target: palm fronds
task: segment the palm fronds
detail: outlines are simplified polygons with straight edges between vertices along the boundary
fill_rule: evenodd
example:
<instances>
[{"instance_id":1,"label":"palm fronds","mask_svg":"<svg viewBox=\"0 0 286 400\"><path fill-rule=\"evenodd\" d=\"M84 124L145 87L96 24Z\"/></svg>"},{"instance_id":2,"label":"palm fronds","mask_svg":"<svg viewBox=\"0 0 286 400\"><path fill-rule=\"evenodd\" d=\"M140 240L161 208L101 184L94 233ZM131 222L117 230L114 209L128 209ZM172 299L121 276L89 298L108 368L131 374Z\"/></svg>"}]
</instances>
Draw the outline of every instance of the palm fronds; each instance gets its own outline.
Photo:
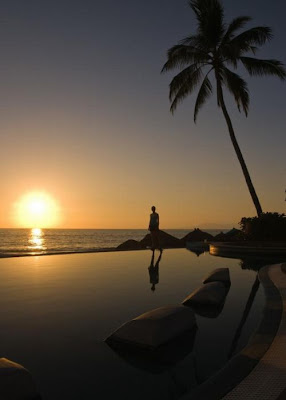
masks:
<instances>
[{"instance_id":1,"label":"palm fronds","mask_svg":"<svg viewBox=\"0 0 286 400\"><path fill-rule=\"evenodd\" d=\"M224 10L220 0L188 0L189 5L195 14L197 22L197 28L196 32L182 39L179 43L168 50L167 60L162 69L162 73L177 69L181 71L173 79L170 85L170 92L171 112L174 112L178 104L189 94L193 94L198 85L202 81L197 96L194 113L194 120L196 121L199 110L213 91L208 74L212 71L219 87L226 86L235 99L238 109L243 111L247 116L249 104L249 96L246 82L238 75L230 70L229 65L236 69L241 62L250 75L262 76L267 75L276 76L282 80L286 80L286 72L284 66L280 61L272 59L262 60L248 56L248 52L255 55L259 48L273 37L271 27L263 26L253 27L242 32L241 31L252 18L245 16L234 18L228 25L224 22ZM221 106L221 102L217 92L218 105ZM209 67L205 74L204 67Z\"/></svg>"},{"instance_id":2,"label":"palm fronds","mask_svg":"<svg viewBox=\"0 0 286 400\"><path fill-rule=\"evenodd\" d=\"M227 68L223 67L221 71L222 74L224 78L224 82L227 86L231 94L233 95L237 105L239 111L241 111L241 107L242 107L246 116L247 116L248 112L249 104L249 96L248 92L247 83L237 74L231 71Z\"/></svg>"},{"instance_id":3,"label":"palm fronds","mask_svg":"<svg viewBox=\"0 0 286 400\"><path fill-rule=\"evenodd\" d=\"M219 0L189 0L189 4L192 9L197 17L198 25L198 33L204 38L204 42L211 48L215 48L220 41L224 33L225 29L223 22L224 16L224 11L222 6Z\"/></svg>"},{"instance_id":4,"label":"palm fronds","mask_svg":"<svg viewBox=\"0 0 286 400\"><path fill-rule=\"evenodd\" d=\"M168 60L164 65L161 72L166 72L175 68L182 68L191 63L196 62L208 62L209 56L205 53L199 50L192 46L180 45L176 45L168 50Z\"/></svg>"},{"instance_id":5,"label":"palm fronds","mask_svg":"<svg viewBox=\"0 0 286 400\"><path fill-rule=\"evenodd\" d=\"M186 96L192 93L202 79L202 71L200 66L194 64L182 71L177 75L173 79L170 84L170 89L169 98L172 103L170 109L173 114L178 104L184 100Z\"/></svg>"},{"instance_id":6,"label":"palm fronds","mask_svg":"<svg viewBox=\"0 0 286 400\"><path fill-rule=\"evenodd\" d=\"M240 57L240 59L246 69L251 76L262 76L269 75L276 76L282 80L286 80L286 73L283 64L279 61L274 59L264 60L248 57Z\"/></svg>"},{"instance_id":7,"label":"palm fronds","mask_svg":"<svg viewBox=\"0 0 286 400\"><path fill-rule=\"evenodd\" d=\"M194 122L196 122L197 116L200 109L212 93L212 86L210 80L208 79L208 75L206 75L203 81L199 91L198 94L196 101L194 112Z\"/></svg>"}]
</instances>

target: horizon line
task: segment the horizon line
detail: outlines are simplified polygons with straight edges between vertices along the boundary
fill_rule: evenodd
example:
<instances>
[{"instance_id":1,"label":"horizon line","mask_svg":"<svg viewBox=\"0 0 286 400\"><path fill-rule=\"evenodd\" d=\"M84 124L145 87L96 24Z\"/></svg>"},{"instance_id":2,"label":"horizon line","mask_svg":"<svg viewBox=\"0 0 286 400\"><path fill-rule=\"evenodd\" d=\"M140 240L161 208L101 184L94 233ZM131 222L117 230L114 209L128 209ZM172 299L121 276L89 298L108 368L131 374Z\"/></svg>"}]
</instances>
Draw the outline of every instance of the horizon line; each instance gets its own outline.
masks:
<instances>
[{"instance_id":1,"label":"horizon line","mask_svg":"<svg viewBox=\"0 0 286 400\"><path fill-rule=\"evenodd\" d=\"M66 230L144 230L148 231L148 229L146 228L81 228L73 228L45 227L1 227L0 229L40 229L61 230L59 229ZM222 226L215 228L217 227L204 227L200 228L199 226L194 226L196 227L182 228L163 228L159 230L175 230L204 229L214 230L227 229L231 229L228 227L222 227Z\"/></svg>"}]
</instances>

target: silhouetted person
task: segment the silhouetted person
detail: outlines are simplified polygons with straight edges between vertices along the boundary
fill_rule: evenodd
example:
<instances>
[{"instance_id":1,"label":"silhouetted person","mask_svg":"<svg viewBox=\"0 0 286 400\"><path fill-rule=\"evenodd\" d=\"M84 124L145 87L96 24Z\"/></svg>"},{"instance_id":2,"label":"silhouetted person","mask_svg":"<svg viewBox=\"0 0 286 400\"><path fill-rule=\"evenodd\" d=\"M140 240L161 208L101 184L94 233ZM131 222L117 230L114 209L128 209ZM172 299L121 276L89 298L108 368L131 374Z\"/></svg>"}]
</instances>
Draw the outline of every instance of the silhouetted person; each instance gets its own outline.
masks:
<instances>
[{"instance_id":1,"label":"silhouetted person","mask_svg":"<svg viewBox=\"0 0 286 400\"><path fill-rule=\"evenodd\" d=\"M162 255L162 251L161 249L160 254L155 265L154 264L154 251L153 251L150 265L148 269L149 271L150 283L152 284L151 289L153 291L155 291L155 285L159 283L159 263L161 259Z\"/></svg>"},{"instance_id":2,"label":"silhouetted person","mask_svg":"<svg viewBox=\"0 0 286 400\"><path fill-rule=\"evenodd\" d=\"M152 247L153 252L156 248L161 250L159 239L159 214L155 212L156 208L155 206L151 206L153 207L151 208L152 212L150 215L149 230L151 235Z\"/></svg>"}]
</instances>

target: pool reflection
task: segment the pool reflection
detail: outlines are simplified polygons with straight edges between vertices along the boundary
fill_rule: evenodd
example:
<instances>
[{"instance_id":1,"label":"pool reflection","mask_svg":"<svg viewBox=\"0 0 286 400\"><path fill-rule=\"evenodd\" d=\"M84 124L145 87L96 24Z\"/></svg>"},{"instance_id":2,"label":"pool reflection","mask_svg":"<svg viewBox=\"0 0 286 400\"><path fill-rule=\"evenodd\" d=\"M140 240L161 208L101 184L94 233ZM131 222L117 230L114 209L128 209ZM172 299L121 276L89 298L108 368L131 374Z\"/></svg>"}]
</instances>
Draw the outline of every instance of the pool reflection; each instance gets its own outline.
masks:
<instances>
[{"instance_id":1,"label":"pool reflection","mask_svg":"<svg viewBox=\"0 0 286 400\"><path fill-rule=\"evenodd\" d=\"M0 319L5 329L1 329L1 346L5 351L5 356L28 367L40 388L43 398L57 400L65 398L71 400L95 398L112 399L117 397L131 400L136 392L136 400L147 400L178 398L185 390L190 391L226 364L229 354L235 354L246 345L250 336L258 326L264 307L264 291L260 284L251 303L249 299L256 277L253 263L248 266L252 269L242 269L239 260L212 256L207 253L199 257L184 249L168 249L163 252L158 264L156 291L150 291L149 274L148 268L151 264L152 254L150 250L62 255L0 259ZM185 341L181 338L173 346L149 357L145 354L132 353L110 348L103 340L122 324L147 311L169 304L178 304L190 293L200 286L204 277L216 268L230 268L232 286L227 296L222 312L214 319L196 314L198 328L194 337L186 335ZM35 254L43 253L49 233L28 230ZM156 250L152 266L156 266L160 254ZM69 382L76 372L72 387ZM81 367L75 372L75 362ZM96 373L96 388L93 382Z\"/></svg>"},{"instance_id":2,"label":"pool reflection","mask_svg":"<svg viewBox=\"0 0 286 400\"><path fill-rule=\"evenodd\" d=\"M150 265L148 268L149 273L150 283L152 284L151 289L154 292L156 288L155 289L155 285L159 283L159 264L161 260L162 256L162 250L155 264L154 266L154 264L155 252L153 251L152 253Z\"/></svg>"}]
</instances>

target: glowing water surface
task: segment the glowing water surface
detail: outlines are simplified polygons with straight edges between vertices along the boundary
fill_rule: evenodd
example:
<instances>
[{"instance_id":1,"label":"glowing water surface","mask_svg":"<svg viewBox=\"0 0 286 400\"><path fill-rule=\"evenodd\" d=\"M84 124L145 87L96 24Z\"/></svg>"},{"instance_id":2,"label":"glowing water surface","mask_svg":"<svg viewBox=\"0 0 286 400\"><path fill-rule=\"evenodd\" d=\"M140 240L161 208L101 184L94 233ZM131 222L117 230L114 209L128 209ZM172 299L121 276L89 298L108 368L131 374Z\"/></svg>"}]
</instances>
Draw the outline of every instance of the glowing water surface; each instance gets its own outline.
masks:
<instances>
[{"instance_id":1,"label":"glowing water surface","mask_svg":"<svg viewBox=\"0 0 286 400\"><path fill-rule=\"evenodd\" d=\"M240 260L214 257L206 253L199 257L185 249L164 250L157 272L149 269L151 259L151 251L143 251L41 256L0 259L0 312L1 328L0 332L1 356L22 364L30 370L37 383L43 399L112 399L117 398L132 399L178 399L223 366L230 355L235 353L246 344L250 335L254 332L260 321L264 304L263 287L259 287L238 341L233 342L257 274L253 269L242 269ZM146 311L168 304L177 304L198 287L206 274L218 267L230 268L231 286L223 310L216 318L197 316L197 329L193 349L174 365L157 372L143 368L122 358L105 343L104 339L122 324ZM160 254L156 252L154 266ZM253 267L248 263L247 268Z\"/></svg>"}]
</instances>

